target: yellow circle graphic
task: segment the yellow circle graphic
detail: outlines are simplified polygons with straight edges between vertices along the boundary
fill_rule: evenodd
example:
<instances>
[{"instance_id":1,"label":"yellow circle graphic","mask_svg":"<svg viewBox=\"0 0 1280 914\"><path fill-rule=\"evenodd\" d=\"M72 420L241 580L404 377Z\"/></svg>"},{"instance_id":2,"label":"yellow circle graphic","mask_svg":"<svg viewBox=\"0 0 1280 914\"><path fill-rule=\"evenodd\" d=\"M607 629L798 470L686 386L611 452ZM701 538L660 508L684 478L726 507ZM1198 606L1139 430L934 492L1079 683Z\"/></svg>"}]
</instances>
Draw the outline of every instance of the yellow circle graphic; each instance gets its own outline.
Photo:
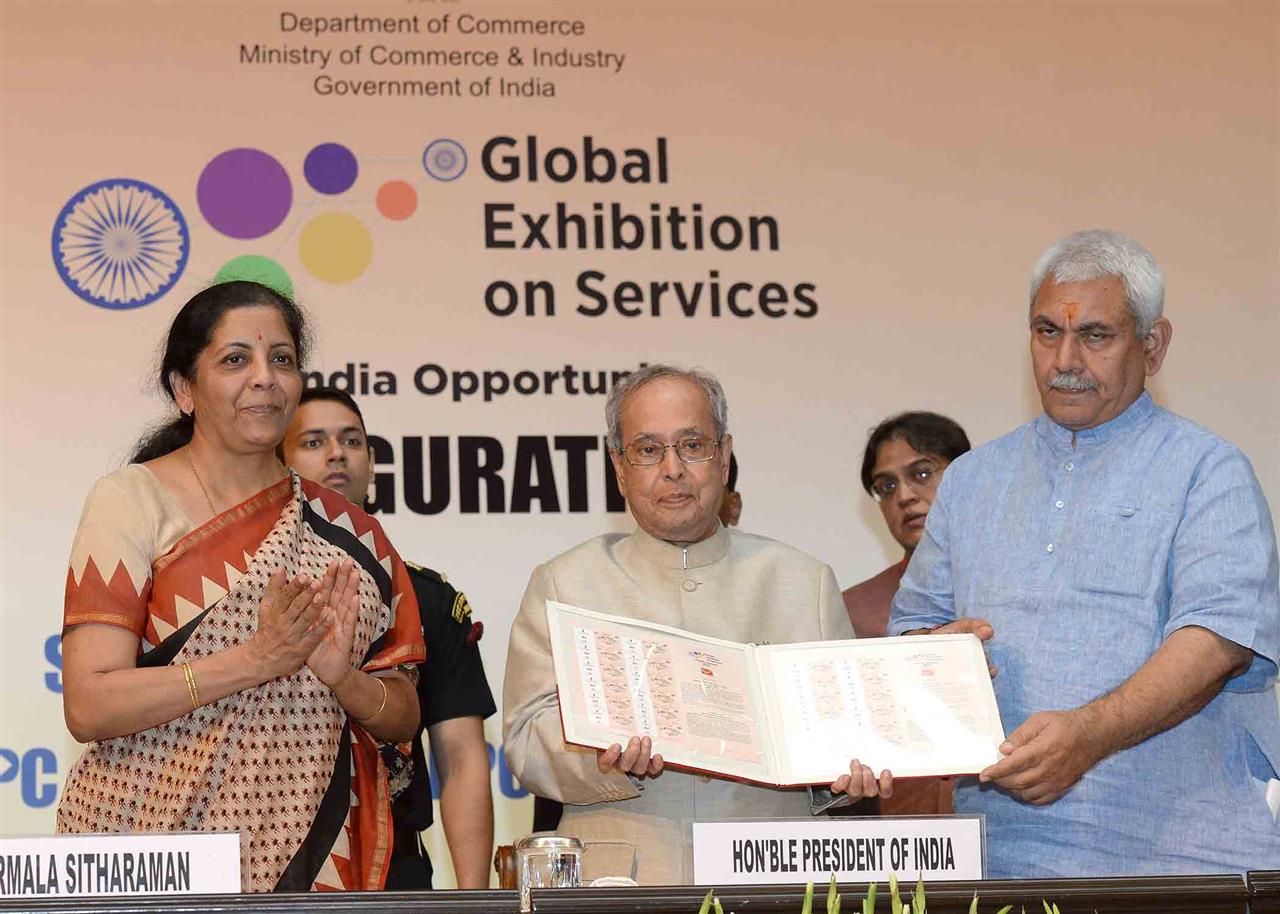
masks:
<instances>
[{"instance_id":1,"label":"yellow circle graphic","mask_svg":"<svg viewBox=\"0 0 1280 914\"><path fill-rule=\"evenodd\" d=\"M340 284L350 282L362 274L372 261L373 245L370 232L358 219L348 213L330 212L314 217L302 230L299 240L299 254L303 265L315 278L329 283Z\"/></svg>"}]
</instances>

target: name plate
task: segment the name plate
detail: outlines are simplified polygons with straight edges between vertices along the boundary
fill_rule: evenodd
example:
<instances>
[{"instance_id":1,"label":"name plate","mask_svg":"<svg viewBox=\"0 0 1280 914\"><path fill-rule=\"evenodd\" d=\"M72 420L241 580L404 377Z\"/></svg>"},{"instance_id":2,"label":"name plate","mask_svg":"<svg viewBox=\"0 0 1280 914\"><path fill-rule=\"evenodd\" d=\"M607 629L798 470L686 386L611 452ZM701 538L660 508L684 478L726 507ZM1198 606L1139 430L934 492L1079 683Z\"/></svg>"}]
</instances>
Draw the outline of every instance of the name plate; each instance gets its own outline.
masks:
<instances>
[{"instance_id":1,"label":"name plate","mask_svg":"<svg viewBox=\"0 0 1280 914\"><path fill-rule=\"evenodd\" d=\"M236 833L24 836L0 838L0 898L43 896L60 897L116 895L204 894L240 893L241 889L240 866L240 835Z\"/></svg>"},{"instance_id":2,"label":"name plate","mask_svg":"<svg viewBox=\"0 0 1280 914\"><path fill-rule=\"evenodd\" d=\"M886 882L891 872L902 883L914 884L922 874L926 882L984 879L985 846L984 821L981 816L826 818L802 820L748 820L693 824L694 882L700 885L720 885L828 883L833 873L840 882Z\"/></svg>"}]
</instances>

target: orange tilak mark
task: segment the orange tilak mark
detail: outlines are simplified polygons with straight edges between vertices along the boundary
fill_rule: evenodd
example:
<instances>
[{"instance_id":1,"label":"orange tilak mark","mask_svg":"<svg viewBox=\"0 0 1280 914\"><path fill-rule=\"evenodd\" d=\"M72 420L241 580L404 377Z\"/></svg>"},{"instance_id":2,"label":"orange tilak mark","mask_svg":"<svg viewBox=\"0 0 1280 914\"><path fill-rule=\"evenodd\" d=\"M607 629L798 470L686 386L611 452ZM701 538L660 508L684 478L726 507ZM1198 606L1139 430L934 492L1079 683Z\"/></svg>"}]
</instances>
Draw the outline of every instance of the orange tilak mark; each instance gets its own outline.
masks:
<instances>
[{"instance_id":1,"label":"orange tilak mark","mask_svg":"<svg viewBox=\"0 0 1280 914\"><path fill-rule=\"evenodd\" d=\"M1073 304L1068 304L1066 307L1066 314L1068 321L1074 321L1078 312L1077 305Z\"/></svg>"}]
</instances>

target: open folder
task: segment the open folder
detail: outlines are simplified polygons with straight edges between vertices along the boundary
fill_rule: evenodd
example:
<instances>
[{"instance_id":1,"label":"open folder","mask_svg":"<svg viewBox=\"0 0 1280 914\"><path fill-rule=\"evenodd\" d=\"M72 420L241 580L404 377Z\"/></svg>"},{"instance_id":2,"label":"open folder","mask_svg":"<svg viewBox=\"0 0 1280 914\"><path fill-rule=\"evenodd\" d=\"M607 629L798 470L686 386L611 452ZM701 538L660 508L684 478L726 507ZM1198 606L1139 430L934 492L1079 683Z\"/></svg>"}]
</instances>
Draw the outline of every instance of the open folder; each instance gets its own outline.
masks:
<instances>
[{"instance_id":1,"label":"open folder","mask_svg":"<svg viewBox=\"0 0 1280 914\"><path fill-rule=\"evenodd\" d=\"M743 644L702 636L668 626L595 612L548 600L546 607L565 743L601 749L647 734L667 765L773 786L827 785L845 772L854 757L877 772L887 768L897 777L973 774L999 760L1004 734L981 642L970 634L921 636L768 645Z\"/></svg>"}]
</instances>

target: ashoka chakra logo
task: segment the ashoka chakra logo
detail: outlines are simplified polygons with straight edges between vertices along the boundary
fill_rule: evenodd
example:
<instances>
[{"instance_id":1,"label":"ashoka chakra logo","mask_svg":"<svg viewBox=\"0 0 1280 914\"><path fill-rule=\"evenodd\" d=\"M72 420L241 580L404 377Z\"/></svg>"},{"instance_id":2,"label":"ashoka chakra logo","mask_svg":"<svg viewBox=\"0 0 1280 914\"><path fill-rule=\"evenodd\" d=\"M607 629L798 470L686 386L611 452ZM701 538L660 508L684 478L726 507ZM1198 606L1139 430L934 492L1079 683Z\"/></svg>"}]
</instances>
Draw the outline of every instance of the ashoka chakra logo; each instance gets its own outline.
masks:
<instances>
[{"instance_id":1,"label":"ashoka chakra logo","mask_svg":"<svg viewBox=\"0 0 1280 914\"><path fill-rule=\"evenodd\" d=\"M423 164L426 171L432 178L441 181L454 181L465 172L468 162L465 149L459 142L446 138L434 140L423 153Z\"/></svg>"},{"instance_id":2,"label":"ashoka chakra logo","mask_svg":"<svg viewBox=\"0 0 1280 914\"><path fill-rule=\"evenodd\" d=\"M150 184L132 179L117 178L96 183L76 193L64 206L55 223L51 242L54 263L65 284L82 299L98 306L114 309L131 309L149 304L170 290L183 273L189 254L190 240L187 225L179 209L167 195Z\"/></svg>"}]
</instances>

